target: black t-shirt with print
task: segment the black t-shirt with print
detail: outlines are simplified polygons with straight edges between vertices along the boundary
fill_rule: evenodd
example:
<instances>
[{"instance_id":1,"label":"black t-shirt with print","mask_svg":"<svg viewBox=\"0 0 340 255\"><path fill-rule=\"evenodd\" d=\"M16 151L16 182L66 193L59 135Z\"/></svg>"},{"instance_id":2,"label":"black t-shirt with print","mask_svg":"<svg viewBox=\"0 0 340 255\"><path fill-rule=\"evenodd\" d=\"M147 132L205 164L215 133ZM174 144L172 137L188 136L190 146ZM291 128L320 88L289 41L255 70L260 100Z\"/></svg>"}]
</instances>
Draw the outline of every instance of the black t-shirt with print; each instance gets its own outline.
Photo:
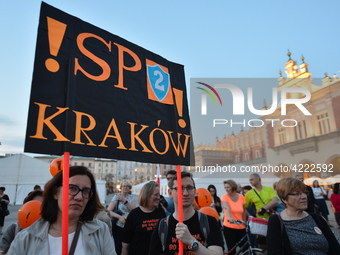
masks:
<instances>
[{"instance_id":1,"label":"black t-shirt with print","mask_svg":"<svg viewBox=\"0 0 340 255\"><path fill-rule=\"evenodd\" d=\"M164 254L167 255L178 255L178 240L176 237L175 230L176 224L179 222L170 214L169 221L168 234ZM219 223L217 222L215 218L208 215L208 219L210 230L207 240L207 247L212 246L219 246L223 248L223 240L221 231ZM194 215L190 219L182 222L187 225L191 235L204 245L205 238L201 230L199 225L198 212L196 211ZM161 241L160 241L158 232L159 228L159 222L158 222L151 236L149 255L156 255L163 254ZM183 255L195 254L189 250L187 245L184 244L183 247L184 251Z\"/></svg>"},{"instance_id":2,"label":"black t-shirt with print","mask_svg":"<svg viewBox=\"0 0 340 255\"><path fill-rule=\"evenodd\" d=\"M149 246L152 233L153 230L159 220L165 217L165 211L161 208L157 208L153 211L149 213L145 213L138 207L130 212L127 218L123 231L122 238L122 242L129 244L129 254L134 255L138 254L141 255L147 255L148 253Z\"/></svg>"}]
</instances>

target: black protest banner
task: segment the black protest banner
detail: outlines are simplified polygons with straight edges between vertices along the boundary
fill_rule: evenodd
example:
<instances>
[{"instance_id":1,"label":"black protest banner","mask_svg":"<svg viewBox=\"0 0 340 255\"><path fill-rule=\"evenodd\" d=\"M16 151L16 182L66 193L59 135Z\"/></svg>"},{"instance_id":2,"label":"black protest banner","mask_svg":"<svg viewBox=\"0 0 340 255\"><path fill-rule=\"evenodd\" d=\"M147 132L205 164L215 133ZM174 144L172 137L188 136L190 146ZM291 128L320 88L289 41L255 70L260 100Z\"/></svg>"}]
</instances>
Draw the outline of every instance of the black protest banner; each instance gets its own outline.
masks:
<instances>
[{"instance_id":1,"label":"black protest banner","mask_svg":"<svg viewBox=\"0 0 340 255\"><path fill-rule=\"evenodd\" d=\"M162 57L128 41L74 17L42 2L39 25L29 110L25 147L25 152L60 155L67 150L72 155L90 157L96 157L178 165L190 165L190 158L192 141L183 66L166 60Z\"/></svg>"}]
</instances>

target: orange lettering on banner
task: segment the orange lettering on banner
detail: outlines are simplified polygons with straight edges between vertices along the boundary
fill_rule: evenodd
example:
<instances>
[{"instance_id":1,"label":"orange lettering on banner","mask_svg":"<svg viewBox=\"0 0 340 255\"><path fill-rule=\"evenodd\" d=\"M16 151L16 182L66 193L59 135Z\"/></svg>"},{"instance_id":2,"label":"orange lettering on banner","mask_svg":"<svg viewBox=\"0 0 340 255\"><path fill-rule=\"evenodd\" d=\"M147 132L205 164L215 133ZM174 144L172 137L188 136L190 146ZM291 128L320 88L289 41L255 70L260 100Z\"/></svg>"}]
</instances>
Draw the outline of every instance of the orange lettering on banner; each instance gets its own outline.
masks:
<instances>
[{"instance_id":1,"label":"orange lettering on banner","mask_svg":"<svg viewBox=\"0 0 340 255\"><path fill-rule=\"evenodd\" d=\"M51 55L55 56L55 58L58 54L63 38L64 37L67 25L54 19L47 16L48 35L49 41L50 51ZM52 72L56 72L59 70L60 66L58 62L55 59L49 58L45 61L45 65L48 70Z\"/></svg>"},{"instance_id":2,"label":"orange lettering on banner","mask_svg":"<svg viewBox=\"0 0 340 255\"><path fill-rule=\"evenodd\" d=\"M47 138L43 136L43 130L44 124L49 127L49 129L53 132L56 137L57 138L53 140L55 141L69 141L69 139L65 138L59 131L51 122L52 119L66 111L69 107L64 108L58 107L57 108L59 111L49 117L45 119L45 112L47 107L52 107L49 105L43 104L35 102L39 107L39 111L37 125L37 130L35 135L34 136L30 136L30 138L34 138L47 140Z\"/></svg>"},{"instance_id":3,"label":"orange lettering on banner","mask_svg":"<svg viewBox=\"0 0 340 255\"><path fill-rule=\"evenodd\" d=\"M182 134L181 133L177 133L178 137L178 143L177 148L172 137L172 133L174 133L171 131L166 131L169 133L171 140L173 146L176 152L177 156L179 156L181 150L182 152L182 154L184 158L186 153L188 142L190 135L188 135L184 134L185 138L184 146L182 146L180 142L180 138Z\"/></svg>"},{"instance_id":4,"label":"orange lettering on banner","mask_svg":"<svg viewBox=\"0 0 340 255\"><path fill-rule=\"evenodd\" d=\"M83 133L85 135L89 142L86 144L91 146L96 146L85 132L86 131L88 131L93 130L96 125L96 122L94 118L90 115L82 112L74 111L76 115L76 119L75 136L75 140L71 143L80 144L85 144L81 142L81 133ZM90 121L90 125L86 128L81 127L81 124L82 116L87 116Z\"/></svg>"},{"instance_id":5,"label":"orange lettering on banner","mask_svg":"<svg viewBox=\"0 0 340 255\"><path fill-rule=\"evenodd\" d=\"M124 88L123 75L123 71L125 68L125 70L137 72L138 71L141 69L141 62L139 58L134 52L127 48L123 46L116 43L114 43L118 48L118 57L119 71L118 84L113 86L126 90L128 89L125 86ZM134 60L135 61L135 65L131 67L128 67L124 65L124 52L128 53Z\"/></svg>"},{"instance_id":6,"label":"orange lettering on banner","mask_svg":"<svg viewBox=\"0 0 340 255\"><path fill-rule=\"evenodd\" d=\"M107 137L118 139L117 140L119 144L119 148L118 146L117 149L122 149L127 150L127 149L124 145L121 137L116 124L114 118L113 118L108 128L104 138L102 142L99 146L100 147L109 147L105 144ZM112 128L113 128L116 135L117 136L109 135L112 126Z\"/></svg>"},{"instance_id":7,"label":"orange lettering on banner","mask_svg":"<svg viewBox=\"0 0 340 255\"><path fill-rule=\"evenodd\" d=\"M126 122L130 124L131 128L131 148L128 150L137 151L138 151L135 146L135 140L138 140L139 144L143 147L143 152L147 152L152 153L152 151L147 148L147 147L140 138L139 136L142 131L148 127L149 126L143 125L142 126L141 124L142 128L136 135L135 132L135 127L137 124L138 123Z\"/></svg>"},{"instance_id":8,"label":"orange lettering on banner","mask_svg":"<svg viewBox=\"0 0 340 255\"><path fill-rule=\"evenodd\" d=\"M168 152L169 146L169 140L167 135L165 131L159 128L155 128L150 132L149 139L151 146L157 154L163 155ZM158 151L154 142L154 132L157 131L162 132L163 135L165 140L165 150L162 152ZM161 121L159 119L158 124L159 127Z\"/></svg>"},{"instance_id":9,"label":"orange lettering on banner","mask_svg":"<svg viewBox=\"0 0 340 255\"><path fill-rule=\"evenodd\" d=\"M97 64L103 69L103 71L101 75L97 76L92 75L87 72L80 66L78 62L78 58L75 58L75 70L74 75L77 75L77 71L80 70L84 75L93 80L98 81L103 81L107 80L110 76L111 72L110 66L103 60L99 58L85 48L83 44L84 44L84 40L87 38L95 38L99 40L105 44L108 48L111 53L111 42L110 40L107 44L104 39L94 34L88 33L82 33L78 35L77 40L77 44L80 51L86 56L92 60Z\"/></svg>"},{"instance_id":10,"label":"orange lettering on banner","mask_svg":"<svg viewBox=\"0 0 340 255\"><path fill-rule=\"evenodd\" d=\"M185 157L190 135L183 134L185 138L181 139L182 134L177 132L178 145L175 144L173 136L174 131L165 131L157 127L150 131L149 126L132 122L125 122L130 125L130 138L131 144L130 148L126 148L123 143L123 141L114 118L113 117L110 123L99 147L110 147L106 144L107 138L113 138L117 140L118 145L117 149L136 151L140 151L148 153L153 153L155 152L160 155L166 154L170 148L170 144L168 136L169 134L173 148L179 157L182 151L183 157ZM71 141L63 135L61 133L51 121L56 117L55 123L59 122L64 120L66 116L59 116L68 110L69 108L56 107L57 111L49 109L49 112L56 112L49 117L45 117L47 108L52 106L49 105L35 102L35 104L39 106L36 129L35 135L28 137L47 140L48 138L44 137L44 125L46 125L55 136L54 141L60 141L64 142L66 141ZM74 140L70 143L82 145L97 146L89 136L90 130L92 134L97 124L96 120L92 115L82 112L73 110L75 117ZM155 142L154 137L156 131L163 135L165 140L165 146L164 151L159 151L156 146L157 143ZM145 222L148 228L153 228L156 224L158 220L151 219ZM142 131L145 138L149 137L148 141L143 141L141 137ZM148 142L153 150L150 150L145 143ZM88 127L83 127L84 123L89 122ZM82 135L86 137L87 141L82 141ZM143 148L136 148L136 143L137 143ZM137 125L141 125L138 131ZM159 127L161 120L159 120L158 125ZM124 139L128 139L128 137L124 137Z\"/></svg>"}]
</instances>

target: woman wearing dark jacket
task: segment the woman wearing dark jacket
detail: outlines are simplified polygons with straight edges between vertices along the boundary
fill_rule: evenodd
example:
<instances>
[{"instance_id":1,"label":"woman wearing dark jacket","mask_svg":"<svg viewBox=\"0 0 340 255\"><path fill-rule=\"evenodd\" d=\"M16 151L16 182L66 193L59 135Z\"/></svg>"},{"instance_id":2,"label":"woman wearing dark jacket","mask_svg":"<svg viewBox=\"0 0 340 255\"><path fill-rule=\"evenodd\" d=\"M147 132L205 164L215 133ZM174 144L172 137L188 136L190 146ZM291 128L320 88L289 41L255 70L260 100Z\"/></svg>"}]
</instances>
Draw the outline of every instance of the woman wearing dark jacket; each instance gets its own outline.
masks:
<instances>
[{"instance_id":1,"label":"woman wearing dark jacket","mask_svg":"<svg viewBox=\"0 0 340 255\"><path fill-rule=\"evenodd\" d=\"M211 207L215 209L218 213L219 215L222 211L221 202L221 200L217 195L216 187L213 185L209 185L208 188L207 188L210 193L212 197L212 202Z\"/></svg>"},{"instance_id":2,"label":"woman wearing dark jacket","mask_svg":"<svg viewBox=\"0 0 340 255\"><path fill-rule=\"evenodd\" d=\"M279 214L271 216L268 223L267 242L267 247L268 255L283 254L302 254L306 255L311 254L340 254L340 246L325 220L321 216L312 213L310 214L304 211L307 207L307 199L306 188L304 184L298 180L297 180L290 177L281 179L278 183L277 190L278 194L284 204L286 209Z\"/></svg>"}]
</instances>

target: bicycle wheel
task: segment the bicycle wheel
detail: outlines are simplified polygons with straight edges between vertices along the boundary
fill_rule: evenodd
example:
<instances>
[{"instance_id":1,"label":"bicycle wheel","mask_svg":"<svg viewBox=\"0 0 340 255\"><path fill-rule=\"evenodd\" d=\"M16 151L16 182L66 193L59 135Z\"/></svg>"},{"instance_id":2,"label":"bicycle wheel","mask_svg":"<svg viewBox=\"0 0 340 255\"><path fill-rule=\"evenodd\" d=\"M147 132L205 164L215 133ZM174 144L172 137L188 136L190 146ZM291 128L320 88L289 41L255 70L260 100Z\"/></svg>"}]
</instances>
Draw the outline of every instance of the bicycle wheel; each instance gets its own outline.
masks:
<instances>
[{"instance_id":1,"label":"bicycle wheel","mask_svg":"<svg viewBox=\"0 0 340 255\"><path fill-rule=\"evenodd\" d=\"M249 250L246 251L242 254L245 255L264 255L264 252L260 249L256 248L252 248L252 250L250 254Z\"/></svg>"}]
</instances>

